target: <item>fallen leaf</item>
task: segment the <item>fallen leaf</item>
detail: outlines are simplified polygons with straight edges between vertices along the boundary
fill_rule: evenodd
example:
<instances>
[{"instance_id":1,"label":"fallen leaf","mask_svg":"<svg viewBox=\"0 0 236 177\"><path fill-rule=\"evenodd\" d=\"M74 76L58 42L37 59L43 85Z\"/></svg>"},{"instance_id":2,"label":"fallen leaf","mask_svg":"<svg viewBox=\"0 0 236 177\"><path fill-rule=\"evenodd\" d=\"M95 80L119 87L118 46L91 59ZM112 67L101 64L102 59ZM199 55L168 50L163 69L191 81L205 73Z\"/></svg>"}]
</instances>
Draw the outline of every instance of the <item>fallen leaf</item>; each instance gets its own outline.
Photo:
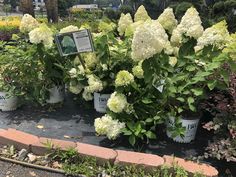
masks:
<instances>
[{"instance_id":1,"label":"fallen leaf","mask_svg":"<svg viewBox=\"0 0 236 177\"><path fill-rule=\"evenodd\" d=\"M34 171L30 171L29 174L34 177L36 177L37 176L35 172Z\"/></svg>"},{"instance_id":2,"label":"fallen leaf","mask_svg":"<svg viewBox=\"0 0 236 177\"><path fill-rule=\"evenodd\" d=\"M64 138L69 139L71 139L71 137L67 135L64 135Z\"/></svg>"},{"instance_id":3,"label":"fallen leaf","mask_svg":"<svg viewBox=\"0 0 236 177\"><path fill-rule=\"evenodd\" d=\"M37 125L36 127L39 129L43 129L45 127L42 125Z\"/></svg>"}]
</instances>

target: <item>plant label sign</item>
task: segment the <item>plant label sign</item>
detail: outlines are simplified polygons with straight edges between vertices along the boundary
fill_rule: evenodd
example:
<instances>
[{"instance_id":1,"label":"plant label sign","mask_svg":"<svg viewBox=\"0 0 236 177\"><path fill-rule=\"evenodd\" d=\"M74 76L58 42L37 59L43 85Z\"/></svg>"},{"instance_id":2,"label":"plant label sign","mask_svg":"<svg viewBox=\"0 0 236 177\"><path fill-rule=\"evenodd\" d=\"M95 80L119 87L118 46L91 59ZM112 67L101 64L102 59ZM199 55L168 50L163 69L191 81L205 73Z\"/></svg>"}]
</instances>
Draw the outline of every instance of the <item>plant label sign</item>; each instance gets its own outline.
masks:
<instances>
[{"instance_id":1,"label":"plant label sign","mask_svg":"<svg viewBox=\"0 0 236 177\"><path fill-rule=\"evenodd\" d=\"M87 29L83 30L82 30L74 32L60 34L56 35L56 36L55 40L59 51L61 56L75 55L76 54L87 52L93 52L94 50L94 49L91 32Z\"/></svg>"}]
</instances>

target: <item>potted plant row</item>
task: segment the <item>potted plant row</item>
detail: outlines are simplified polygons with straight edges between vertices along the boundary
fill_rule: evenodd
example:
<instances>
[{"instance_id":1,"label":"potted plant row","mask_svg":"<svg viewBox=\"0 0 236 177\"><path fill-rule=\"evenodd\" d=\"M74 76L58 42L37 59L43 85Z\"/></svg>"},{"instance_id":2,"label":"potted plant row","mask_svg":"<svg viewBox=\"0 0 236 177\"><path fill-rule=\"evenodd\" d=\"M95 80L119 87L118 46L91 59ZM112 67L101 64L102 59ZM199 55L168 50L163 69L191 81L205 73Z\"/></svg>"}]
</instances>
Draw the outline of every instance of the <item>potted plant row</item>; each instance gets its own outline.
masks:
<instances>
[{"instance_id":1,"label":"potted plant row","mask_svg":"<svg viewBox=\"0 0 236 177\"><path fill-rule=\"evenodd\" d=\"M216 88L223 90L227 88L229 72L222 67L225 62L231 62L231 58L226 55L223 51L225 46L230 40L230 35L227 29L227 25L225 21L220 22L208 28L204 29L201 24L202 22L196 9L192 7L187 10L180 22L176 20L172 9L167 7L157 20L151 20L143 6L141 6L136 13L133 20L129 14L122 15L118 23L119 39L123 41L130 41L127 44L128 54L126 58L132 61L131 67L122 68L116 73L114 81L115 88L108 101L108 111L106 115L95 120L95 129L98 135L105 135L110 139L115 139L121 134L128 136L129 142L134 146L138 140L144 140L155 139L159 124L167 123L167 136L171 138L176 142L187 143L194 140L200 119L202 115L199 105L205 98L208 92ZM111 44L110 48L118 47Z\"/></svg>"}]
</instances>

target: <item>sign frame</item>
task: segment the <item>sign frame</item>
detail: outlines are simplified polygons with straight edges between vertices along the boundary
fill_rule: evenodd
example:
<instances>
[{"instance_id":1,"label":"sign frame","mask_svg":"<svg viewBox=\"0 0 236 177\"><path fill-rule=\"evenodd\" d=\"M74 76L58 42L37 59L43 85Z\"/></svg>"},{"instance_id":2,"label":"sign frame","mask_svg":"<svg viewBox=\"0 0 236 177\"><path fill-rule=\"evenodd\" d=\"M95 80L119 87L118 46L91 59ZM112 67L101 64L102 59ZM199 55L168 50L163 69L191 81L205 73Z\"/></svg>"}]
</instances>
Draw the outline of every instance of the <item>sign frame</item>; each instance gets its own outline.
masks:
<instances>
[{"instance_id":1,"label":"sign frame","mask_svg":"<svg viewBox=\"0 0 236 177\"><path fill-rule=\"evenodd\" d=\"M81 53L93 52L95 51L91 33L90 30L86 29L82 29L84 30L72 31L74 32L63 33L55 35L55 41L57 45L57 47L61 56L64 57L72 55L77 55ZM78 40L80 39L84 39L87 45L89 45L89 50L88 48L84 49L80 49L85 51L79 51L79 43ZM66 47L65 48L65 44L63 44L64 37L67 37L67 43L70 46ZM69 50L67 53L66 50L69 49ZM77 40L76 38L77 36ZM83 33L85 34L82 34ZM81 35L83 36L80 36ZM69 40L69 43L68 42Z\"/></svg>"}]
</instances>

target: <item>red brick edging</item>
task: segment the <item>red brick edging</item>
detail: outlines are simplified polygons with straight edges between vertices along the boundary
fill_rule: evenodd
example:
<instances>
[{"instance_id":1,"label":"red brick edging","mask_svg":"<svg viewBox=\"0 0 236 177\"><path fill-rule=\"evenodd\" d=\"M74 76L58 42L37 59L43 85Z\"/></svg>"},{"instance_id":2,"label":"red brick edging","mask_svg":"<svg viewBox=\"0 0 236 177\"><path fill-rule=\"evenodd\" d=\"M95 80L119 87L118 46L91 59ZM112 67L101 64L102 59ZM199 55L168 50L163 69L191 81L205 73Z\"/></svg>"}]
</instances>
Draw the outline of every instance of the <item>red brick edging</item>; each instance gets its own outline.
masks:
<instances>
[{"instance_id":1,"label":"red brick edging","mask_svg":"<svg viewBox=\"0 0 236 177\"><path fill-rule=\"evenodd\" d=\"M140 165L144 166L148 168L153 167L159 167L163 165L167 165L172 166L174 163L182 167L190 174L192 174L196 172L200 172L204 175L208 177L218 177L218 171L213 167L209 165L205 164L199 164L191 161L187 161L183 159L175 157L169 156L165 156L161 157L157 155L142 153L127 151L120 150L116 150L78 142L74 142L54 139L50 139L42 137L37 137L37 136L13 129L10 128L6 130L0 128L0 144L5 145L14 145L18 149L24 148L38 155L44 155L47 151L45 144L49 143L54 145L54 147L58 147L64 150L70 148L76 148L79 154L89 156L96 157L100 161L109 161L113 163L120 164L131 164Z\"/></svg>"}]
</instances>

